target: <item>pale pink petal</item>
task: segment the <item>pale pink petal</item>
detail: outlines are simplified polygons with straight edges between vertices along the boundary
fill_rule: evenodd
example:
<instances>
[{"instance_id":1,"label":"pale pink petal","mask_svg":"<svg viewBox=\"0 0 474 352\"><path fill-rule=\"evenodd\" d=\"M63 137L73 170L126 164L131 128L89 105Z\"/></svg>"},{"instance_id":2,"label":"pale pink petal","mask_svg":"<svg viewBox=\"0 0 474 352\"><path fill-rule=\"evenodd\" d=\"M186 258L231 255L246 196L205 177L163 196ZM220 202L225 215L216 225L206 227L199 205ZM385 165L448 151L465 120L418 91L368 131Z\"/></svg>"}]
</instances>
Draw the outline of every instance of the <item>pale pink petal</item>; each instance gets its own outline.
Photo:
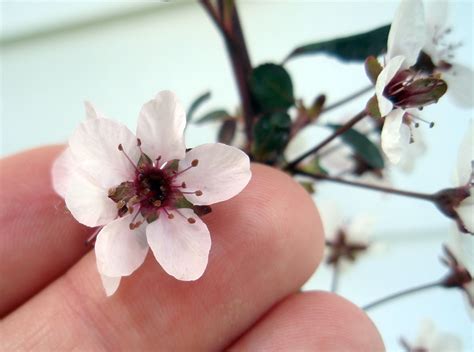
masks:
<instances>
[{"instance_id":1,"label":"pale pink petal","mask_svg":"<svg viewBox=\"0 0 474 352\"><path fill-rule=\"evenodd\" d=\"M117 210L116 205L108 196L108 191L95 183L89 176L77 170L70 175L66 193L65 201L68 209L77 221L87 226L92 227L100 226L108 223L117 217Z\"/></svg>"},{"instance_id":2,"label":"pale pink petal","mask_svg":"<svg viewBox=\"0 0 474 352\"><path fill-rule=\"evenodd\" d=\"M86 116L87 119L106 118L108 118L106 116L96 109L96 108L92 103L88 101L84 101L84 105Z\"/></svg>"},{"instance_id":3,"label":"pale pink petal","mask_svg":"<svg viewBox=\"0 0 474 352\"><path fill-rule=\"evenodd\" d=\"M397 56L387 62L387 63L377 78L375 87L375 91L381 115L385 116L392 111L393 104L390 100L385 97L383 93L385 88L390 82L398 72L401 66L405 59L403 56Z\"/></svg>"},{"instance_id":4,"label":"pale pink petal","mask_svg":"<svg viewBox=\"0 0 474 352\"><path fill-rule=\"evenodd\" d=\"M442 77L448 84L448 90L449 96L453 99L455 103L461 107L466 108L472 108L474 105L474 74L473 70L466 66L458 64L452 64L452 66L449 70L445 71Z\"/></svg>"},{"instance_id":5,"label":"pale pink petal","mask_svg":"<svg viewBox=\"0 0 474 352\"><path fill-rule=\"evenodd\" d=\"M121 143L125 152L135 164L138 160L139 156L139 150L137 146L137 139L129 129L123 125L109 119L101 118L99 119L89 119L81 123L72 136L69 141L71 151L80 168L90 175L98 184L107 189L116 186L125 181L133 179L135 171L134 165L128 161L123 152L119 151L118 147Z\"/></svg>"},{"instance_id":6,"label":"pale pink petal","mask_svg":"<svg viewBox=\"0 0 474 352\"><path fill-rule=\"evenodd\" d=\"M184 132L186 121L185 111L175 94L169 91L163 91L158 93L154 99L148 102L143 106L139 116L137 128L137 136L142 140L142 147L144 151L150 158L154 160L160 156L162 161L169 161L175 159L182 159L185 155Z\"/></svg>"},{"instance_id":7,"label":"pale pink petal","mask_svg":"<svg viewBox=\"0 0 474 352\"><path fill-rule=\"evenodd\" d=\"M403 119L404 111L400 109L396 109L386 116L381 134L381 143L382 149L391 163L396 164L400 161L402 155L405 149L410 143L410 131L409 127L402 123Z\"/></svg>"},{"instance_id":8,"label":"pale pink petal","mask_svg":"<svg viewBox=\"0 0 474 352\"><path fill-rule=\"evenodd\" d=\"M375 217L367 214L359 214L361 215L354 216L351 220L347 227L347 233L350 239L350 242L359 244L368 245L370 241L369 240L371 235L372 235L375 222Z\"/></svg>"},{"instance_id":9,"label":"pale pink petal","mask_svg":"<svg viewBox=\"0 0 474 352\"><path fill-rule=\"evenodd\" d=\"M470 196L464 200L456 210L460 217L464 225L469 232L474 234L474 197Z\"/></svg>"},{"instance_id":10,"label":"pale pink petal","mask_svg":"<svg viewBox=\"0 0 474 352\"><path fill-rule=\"evenodd\" d=\"M169 219L165 213L161 213L160 218L148 225L146 231L148 242L157 260L166 272L171 275L180 280L189 281L195 280L201 277L206 268L208 261L208 257L211 245L211 239L207 226L200 218L196 216L192 209L179 209L180 214L176 211L171 211L173 218ZM193 223L188 222L188 218L192 218L196 221Z\"/></svg>"},{"instance_id":11,"label":"pale pink petal","mask_svg":"<svg viewBox=\"0 0 474 352\"><path fill-rule=\"evenodd\" d=\"M66 148L56 159L53 164L52 169L52 179L53 189L63 198L65 198L68 184L72 173L75 167L75 162L71 153L70 148Z\"/></svg>"},{"instance_id":12,"label":"pale pink petal","mask_svg":"<svg viewBox=\"0 0 474 352\"><path fill-rule=\"evenodd\" d=\"M103 286L107 296L111 296L115 293L119 286L121 279L121 277L111 277L103 275L100 275Z\"/></svg>"},{"instance_id":13,"label":"pale pink petal","mask_svg":"<svg viewBox=\"0 0 474 352\"><path fill-rule=\"evenodd\" d=\"M318 203L318 209L319 213L323 226L325 236L326 240L332 241L335 240L337 233L344 225L343 220L343 216L339 208L335 202L331 201L323 201Z\"/></svg>"},{"instance_id":14,"label":"pale pink petal","mask_svg":"<svg viewBox=\"0 0 474 352\"><path fill-rule=\"evenodd\" d=\"M474 124L471 120L461 143L458 154L457 161L457 166L455 170L455 186L462 186L466 185L469 181L471 177L474 167L473 163L474 159Z\"/></svg>"},{"instance_id":15,"label":"pale pink petal","mask_svg":"<svg viewBox=\"0 0 474 352\"><path fill-rule=\"evenodd\" d=\"M216 143L214 144L205 144L197 147L186 153L186 157L180 161L178 170L182 171L189 168L177 177L178 185L185 181L186 187L185 191L201 191L202 195L198 196L194 194L185 194L185 197L192 203L198 205L205 205L223 201L233 197L242 191L251 178L250 163L248 156L239 149L224 144ZM189 167L194 160L198 160L198 164L196 167Z\"/></svg>"},{"instance_id":16,"label":"pale pink petal","mask_svg":"<svg viewBox=\"0 0 474 352\"><path fill-rule=\"evenodd\" d=\"M387 49L387 61L399 55L403 55L406 59L403 64L403 68L408 68L416 63L418 56L426 41L426 27L424 17L424 10L422 0L402 0L392 23L388 38Z\"/></svg>"},{"instance_id":17,"label":"pale pink petal","mask_svg":"<svg viewBox=\"0 0 474 352\"><path fill-rule=\"evenodd\" d=\"M129 227L134 215L128 215L115 220L106 225L99 233L95 245L95 251L98 269L100 274L111 277L115 277L128 276L133 272L144 262L148 249L145 232L146 224L132 230Z\"/></svg>"},{"instance_id":18,"label":"pale pink petal","mask_svg":"<svg viewBox=\"0 0 474 352\"><path fill-rule=\"evenodd\" d=\"M448 17L449 19L449 5L448 0L434 0L426 2L425 10L425 14L426 26L428 30L428 35L432 37L436 35L440 35L442 31L446 28L447 22Z\"/></svg>"}]
</instances>

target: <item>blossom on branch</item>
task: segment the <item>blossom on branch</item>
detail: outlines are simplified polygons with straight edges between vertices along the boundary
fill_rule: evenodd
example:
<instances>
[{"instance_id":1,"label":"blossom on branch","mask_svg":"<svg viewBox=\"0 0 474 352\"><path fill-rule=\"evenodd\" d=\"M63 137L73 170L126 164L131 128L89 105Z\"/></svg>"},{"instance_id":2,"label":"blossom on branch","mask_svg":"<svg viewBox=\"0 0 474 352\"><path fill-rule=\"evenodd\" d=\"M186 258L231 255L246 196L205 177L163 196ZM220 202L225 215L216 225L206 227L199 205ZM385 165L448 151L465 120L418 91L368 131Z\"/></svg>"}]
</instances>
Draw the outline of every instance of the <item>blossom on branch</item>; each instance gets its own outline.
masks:
<instances>
[{"instance_id":1,"label":"blossom on branch","mask_svg":"<svg viewBox=\"0 0 474 352\"><path fill-rule=\"evenodd\" d=\"M163 90L153 99L144 104L139 115L136 137L126 126L106 118L95 110L91 104L86 105L87 119L80 124L70 139L68 147L53 165L52 173L54 189L65 199L67 207L76 220L89 227L98 227L95 248L97 264L107 295L114 294L122 276L128 276L142 264L150 247L156 259L167 273L182 281L196 280L202 275L207 265L211 242L209 231L199 215L209 209L204 206L226 200L238 194L248 183L251 177L249 157L238 149L222 144L205 144L187 151L184 142L185 112L174 93Z\"/></svg>"},{"instance_id":2,"label":"blossom on branch","mask_svg":"<svg viewBox=\"0 0 474 352\"><path fill-rule=\"evenodd\" d=\"M424 121L417 116L417 110L427 105L437 102L447 89L446 83L437 77L429 75L423 75L413 68L426 41L426 30L422 0L402 0L390 30L387 45L387 53L385 57L385 64L377 76L375 84L375 89L378 112L384 120L381 137L382 148L389 160L395 164L400 162L402 154L409 144L414 142L411 128L417 125L417 120Z\"/></svg>"},{"instance_id":3,"label":"blossom on branch","mask_svg":"<svg viewBox=\"0 0 474 352\"><path fill-rule=\"evenodd\" d=\"M411 344L402 338L400 342L406 352L460 352L463 350L460 338L452 334L438 331L431 320L425 320L421 323L419 332L415 342Z\"/></svg>"}]
</instances>

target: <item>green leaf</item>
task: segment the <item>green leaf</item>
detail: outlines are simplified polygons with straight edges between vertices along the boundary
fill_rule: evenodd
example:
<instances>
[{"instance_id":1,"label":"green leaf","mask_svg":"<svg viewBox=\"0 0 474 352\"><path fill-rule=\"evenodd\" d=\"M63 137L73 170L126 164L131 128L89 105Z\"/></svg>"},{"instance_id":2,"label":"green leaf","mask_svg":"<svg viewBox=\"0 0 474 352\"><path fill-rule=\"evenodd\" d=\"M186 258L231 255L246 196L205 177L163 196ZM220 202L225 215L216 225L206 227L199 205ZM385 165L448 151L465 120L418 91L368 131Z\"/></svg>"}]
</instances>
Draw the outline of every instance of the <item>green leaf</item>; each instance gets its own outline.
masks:
<instances>
[{"instance_id":1,"label":"green leaf","mask_svg":"<svg viewBox=\"0 0 474 352\"><path fill-rule=\"evenodd\" d=\"M284 61L303 55L322 54L323 53L334 56L343 61L363 61L369 56L377 56L381 54L386 50L386 46L390 25L385 25L385 26L366 32L359 34L311 44L305 45L297 48L290 53Z\"/></svg>"},{"instance_id":2,"label":"green leaf","mask_svg":"<svg viewBox=\"0 0 474 352\"><path fill-rule=\"evenodd\" d=\"M290 75L288 73L282 66L274 64L268 63L259 66L254 69L251 75L249 82L251 92L261 111L262 112L268 112L286 110L294 104L293 87Z\"/></svg>"},{"instance_id":3,"label":"green leaf","mask_svg":"<svg viewBox=\"0 0 474 352\"><path fill-rule=\"evenodd\" d=\"M255 157L257 161L263 162L271 164L278 160L286 146L289 140L291 125L291 118L287 113L281 112L275 112L273 113L265 114L258 120L254 126L254 141L252 149Z\"/></svg>"},{"instance_id":4,"label":"green leaf","mask_svg":"<svg viewBox=\"0 0 474 352\"><path fill-rule=\"evenodd\" d=\"M227 111L223 110L215 110L206 114L195 121L196 124L200 124L204 123L217 121L226 119L230 116Z\"/></svg>"},{"instance_id":5,"label":"green leaf","mask_svg":"<svg viewBox=\"0 0 474 352\"><path fill-rule=\"evenodd\" d=\"M384 169L384 160L380 151L378 147L369 139L363 134L354 129L350 129L341 135L342 140L352 148L354 152L364 160L367 164L376 169ZM341 125L331 124L328 126L336 130L342 127Z\"/></svg>"},{"instance_id":6,"label":"green leaf","mask_svg":"<svg viewBox=\"0 0 474 352\"><path fill-rule=\"evenodd\" d=\"M187 112L187 120L188 122L191 121L195 112L205 101L209 100L211 96L211 92L209 91L207 91L194 100L194 101L190 106Z\"/></svg>"},{"instance_id":7,"label":"green leaf","mask_svg":"<svg viewBox=\"0 0 474 352\"><path fill-rule=\"evenodd\" d=\"M234 119L226 119L222 124L219 130L218 135L218 142L230 145L232 142L234 138L236 130L237 125L237 121Z\"/></svg>"}]
</instances>

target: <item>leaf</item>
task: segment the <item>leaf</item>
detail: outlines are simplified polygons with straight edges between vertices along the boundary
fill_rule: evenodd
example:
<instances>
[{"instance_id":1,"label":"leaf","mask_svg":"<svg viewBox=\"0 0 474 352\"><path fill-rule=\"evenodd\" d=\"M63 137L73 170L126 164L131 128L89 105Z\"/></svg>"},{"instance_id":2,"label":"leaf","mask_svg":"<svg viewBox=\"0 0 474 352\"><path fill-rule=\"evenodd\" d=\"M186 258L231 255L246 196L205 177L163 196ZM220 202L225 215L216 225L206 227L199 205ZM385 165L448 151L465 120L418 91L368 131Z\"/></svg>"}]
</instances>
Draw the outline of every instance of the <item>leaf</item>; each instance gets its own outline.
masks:
<instances>
[{"instance_id":1,"label":"leaf","mask_svg":"<svg viewBox=\"0 0 474 352\"><path fill-rule=\"evenodd\" d=\"M258 161L265 162L271 164L275 162L280 157L288 142L290 134L291 124L291 118L287 113L281 112L275 112L273 113L265 114L258 120L254 126L254 133L253 154Z\"/></svg>"},{"instance_id":2,"label":"leaf","mask_svg":"<svg viewBox=\"0 0 474 352\"><path fill-rule=\"evenodd\" d=\"M254 69L251 75L249 82L250 88L252 95L262 112L285 111L294 104L293 87L290 75L288 73L282 66L274 64L269 63L258 66Z\"/></svg>"},{"instance_id":3,"label":"leaf","mask_svg":"<svg viewBox=\"0 0 474 352\"><path fill-rule=\"evenodd\" d=\"M206 114L195 121L196 124L200 124L222 120L227 118L230 116L227 111L223 110L215 110Z\"/></svg>"},{"instance_id":4,"label":"leaf","mask_svg":"<svg viewBox=\"0 0 474 352\"><path fill-rule=\"evenodd\" d=\"M195 112L205 101L209 100L211 96L211 92L209 91L207 91L194 100L194 101L190 106L187 113L187 120L188 122L191 121Z\"/></svg>"},{"instance_id":5,"label":"leaf","mask_svg":"<svg viewBox=\"0 0 474 352\"><path fill-rule=\"evenodd\" d=\"M237 121L234 119L226 119L222 124L219 130L218 135L218 142L230 145L235 135L237 125Z\"/></svg>"},{"instance_id":6,"label":"leaf","mask_svg":"<svg viewBox=\"0 0 474 352\"><path fill-rule=\"evenodd\" d=\"M369 56L377 56L381 54L386 50L386 46L390 25L386 25L376 29L366 32L350 36L309 44L296 48L289 54L285 60L285 62L293 58L304 55L311 55L324 53L335 57L343 61L363 61Z\"/></svg>"},{"instance_id":7,"label":"leaf","mask_svg":"<svg viewBox=\"0 0 474 352\"><path fill-rule=\"evenodd\" d=\"M363 134L354 129L350 129L341 135L342 140L352 148L356 154L362 158L367 164L376 169L384 169L384 160L380 151L378 147L369 139ZM336 130L342 127L342 125L332 124L328 126Z\"/></svg>"}]
</instances>

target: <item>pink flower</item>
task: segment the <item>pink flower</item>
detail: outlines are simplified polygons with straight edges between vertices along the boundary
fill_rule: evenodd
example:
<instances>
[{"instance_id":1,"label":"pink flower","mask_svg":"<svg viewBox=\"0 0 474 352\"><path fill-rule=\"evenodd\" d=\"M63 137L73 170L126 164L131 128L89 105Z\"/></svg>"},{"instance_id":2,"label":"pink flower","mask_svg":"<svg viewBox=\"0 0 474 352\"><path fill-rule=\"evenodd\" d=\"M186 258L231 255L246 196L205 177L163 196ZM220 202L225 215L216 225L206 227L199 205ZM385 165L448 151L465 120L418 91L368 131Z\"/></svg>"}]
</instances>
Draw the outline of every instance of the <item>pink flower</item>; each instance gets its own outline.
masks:
<instances>
[{"instance_id":1,"label":"pink flower","mask_svg":"<svg viewBox=\"0 0 474 352\"><path fill-rule=\"evenodd\" d=\"M54 189L63 197L70 212L81 223L90 227L99 227L95 245L97 264L107 295L112 295L118 287L121 277L130 275L142 264L150 247L155 257L166 272L180 280L196 280L202 275L207 265L211 242L210 234L206 225L195 213L198 207L223 201L233 197L242 191L251 178L249 157L238 149L222 144L204 144L186 152L184 133L186 121L185 112L174 93L163 90L142 107L139 116L136 136L124 125L106 118L95 110L91 104L86 103L86 114L88 119L81 123L69 140L69 146L56 161L52 170Z\"/></svg>"}]
</instances>

